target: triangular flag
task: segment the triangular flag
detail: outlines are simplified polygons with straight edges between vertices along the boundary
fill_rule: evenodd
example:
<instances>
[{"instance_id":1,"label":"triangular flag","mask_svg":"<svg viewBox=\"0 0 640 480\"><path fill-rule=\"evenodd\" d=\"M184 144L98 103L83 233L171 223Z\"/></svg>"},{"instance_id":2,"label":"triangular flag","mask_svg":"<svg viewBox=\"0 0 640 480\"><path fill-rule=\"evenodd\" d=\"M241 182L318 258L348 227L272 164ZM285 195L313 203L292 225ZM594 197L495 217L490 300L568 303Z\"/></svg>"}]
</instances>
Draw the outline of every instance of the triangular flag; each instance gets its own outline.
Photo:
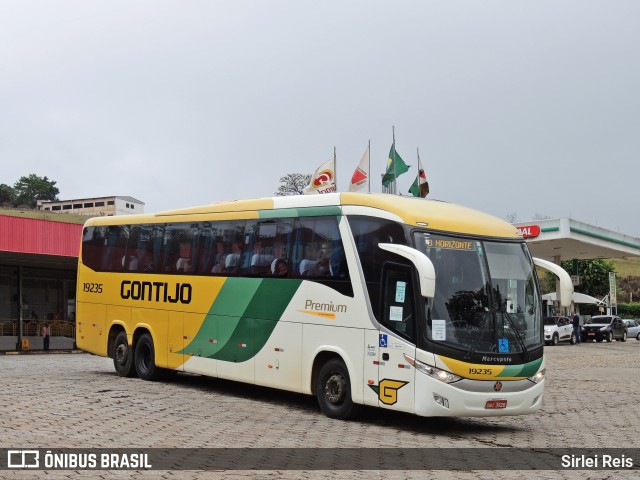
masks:
<instances>
[{"instance_id":1,"label":"triangular flag","mask_svg":"<svg viewBox=\"0 0 640 480\"><path fill-rule=\"evenodd\" d=\"M368 186L368 181L369 175L368 171L369 167L369 155L370 157L369 145L363 154L358 166L354 172L352 176L351 182L349 187L349 191L354 192L359 190Z\"/></svg>"}]
</instances>

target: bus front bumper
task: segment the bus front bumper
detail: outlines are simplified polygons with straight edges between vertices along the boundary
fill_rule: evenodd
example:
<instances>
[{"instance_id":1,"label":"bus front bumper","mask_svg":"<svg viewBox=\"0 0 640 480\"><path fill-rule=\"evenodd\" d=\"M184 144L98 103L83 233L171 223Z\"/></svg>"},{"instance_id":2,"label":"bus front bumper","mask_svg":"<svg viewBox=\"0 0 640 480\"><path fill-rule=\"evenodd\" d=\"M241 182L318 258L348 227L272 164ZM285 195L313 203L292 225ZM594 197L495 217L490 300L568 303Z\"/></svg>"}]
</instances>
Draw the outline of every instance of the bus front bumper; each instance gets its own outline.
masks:
<instances>
[{"instance_id":1,"label":"bus front bumper","mask_svg":"<svg viewBox=\"0 0 640 480\"><path fill-rule=\"evenodd\" d=\"M542 402L544 387L544 379L537 383L525 379L519 380L480 381L467 379L449 384L445 383L416 371L415 382L415 414L423 416L448 416L457 417L461 416L478 417L532 414L539 410Z\"/></svg>"}]
</instances>

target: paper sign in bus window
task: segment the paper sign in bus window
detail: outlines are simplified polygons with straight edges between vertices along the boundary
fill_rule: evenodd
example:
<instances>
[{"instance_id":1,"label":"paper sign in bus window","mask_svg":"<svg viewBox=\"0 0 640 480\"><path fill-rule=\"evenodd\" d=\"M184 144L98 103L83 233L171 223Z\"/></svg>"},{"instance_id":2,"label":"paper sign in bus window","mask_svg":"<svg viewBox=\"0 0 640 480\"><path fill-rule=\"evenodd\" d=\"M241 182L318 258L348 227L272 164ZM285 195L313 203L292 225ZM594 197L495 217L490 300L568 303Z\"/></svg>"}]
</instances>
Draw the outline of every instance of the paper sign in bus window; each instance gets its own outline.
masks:
<instances>
[{"instance_id":1,"label":"paper sign in bus window","mask_svg":"<svg viewBox=\"0 0 640 480\"><path fill-rule=\"evenodd\" d=\"M405 299L406 287L406 282L400 281L399 280L396 284L395 301L399 303L404 303Z\"/></svg>"},{"instance_id":2,"label":"paper sign in bus window","mask_svg":"<svg viewBox=\"0 0 640 480\"><path fill-rule=\"evenodd\" d=\"M389 320L392 321L397 322L401 322L403 319L403 307L401 306L392 306L390 307Z\"/></svg>"},{"instance_id":3,"label":"paper sign in bus window","mask_svg":"<svg viewBox=\"0 0 640 480\"><path fill-rule=\"evenodd\" d=\"M432 339L438 341L442 341L446 340L446 320L442 320L432 319Z\"/></svg>"}]
</instances>

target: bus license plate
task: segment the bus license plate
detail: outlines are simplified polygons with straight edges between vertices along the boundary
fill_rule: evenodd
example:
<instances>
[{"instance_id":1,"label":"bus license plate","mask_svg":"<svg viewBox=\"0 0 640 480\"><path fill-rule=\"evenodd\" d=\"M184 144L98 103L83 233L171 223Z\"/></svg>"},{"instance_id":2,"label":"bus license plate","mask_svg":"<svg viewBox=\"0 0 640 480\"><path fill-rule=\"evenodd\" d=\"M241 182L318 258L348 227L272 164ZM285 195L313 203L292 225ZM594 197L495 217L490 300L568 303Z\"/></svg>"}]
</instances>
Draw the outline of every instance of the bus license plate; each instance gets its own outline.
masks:
<instances>
[{"instance_id":1,"label":"bus license plate","mask_svg":"<svg viewBox=\"0 0 640 480\"><path fill-rule=\"evenodd\" d=\"M488 400L485 405L485 409L499 409L506 408L507 404L507 400Z\"/></svg>"}]
</instances>

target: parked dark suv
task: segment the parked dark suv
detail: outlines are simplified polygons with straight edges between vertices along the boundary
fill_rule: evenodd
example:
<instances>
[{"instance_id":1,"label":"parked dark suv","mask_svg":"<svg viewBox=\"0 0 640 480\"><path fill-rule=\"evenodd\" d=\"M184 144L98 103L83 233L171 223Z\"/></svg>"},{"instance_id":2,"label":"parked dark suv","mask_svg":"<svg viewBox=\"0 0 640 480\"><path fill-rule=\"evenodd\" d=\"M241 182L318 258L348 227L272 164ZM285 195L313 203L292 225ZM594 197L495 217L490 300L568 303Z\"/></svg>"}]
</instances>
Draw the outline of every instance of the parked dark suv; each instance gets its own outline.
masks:
<instances>
[{"instance_id":1,"label":"parked dark suv","mask_svg":"<svg viewBox=\"0 0 640 480\"><path fill-rule=\"evenodd\" d=\"M604 340L610 342L614 339L625 342L627 338L627 327L621 318L617 316L607 315L594 316L583 325L581 329L581 342L593 340L600 342Z\"/></svg>"}]
</instances>

